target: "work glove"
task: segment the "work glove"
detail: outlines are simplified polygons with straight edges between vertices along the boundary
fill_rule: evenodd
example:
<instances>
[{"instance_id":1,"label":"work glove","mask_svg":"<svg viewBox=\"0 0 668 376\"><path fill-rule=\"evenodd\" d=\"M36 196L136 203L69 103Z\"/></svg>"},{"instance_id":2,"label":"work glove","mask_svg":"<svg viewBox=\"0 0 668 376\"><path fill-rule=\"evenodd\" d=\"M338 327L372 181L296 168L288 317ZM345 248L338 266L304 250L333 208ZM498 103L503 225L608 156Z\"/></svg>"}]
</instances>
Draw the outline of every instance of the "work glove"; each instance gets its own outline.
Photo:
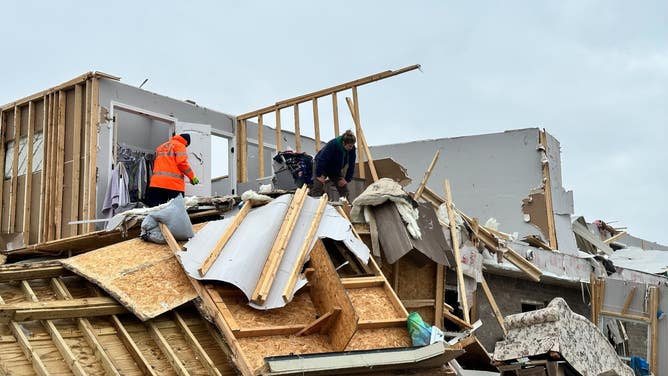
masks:
<instances>
[{"instance_id":1,"label":"work glove","mask_svg":"<svg viewBox=\"0 0 668 376\"><path fill-rule=\"evenodd\" d=\"M196 176L192 178L190 182L191 182L192 185L196 185L199 184L199 180Z\"/></svg>"},{"instance_id":2,"label":"work glove","mask_svg":"<svg viewBox=\"0 0 668 376\"><path fill-rule=\"evenodd\" d=\"M343 187L347 185L347 181L343 177L339 179L337 183L338 187Z\"/></svg>"}]
</instances>

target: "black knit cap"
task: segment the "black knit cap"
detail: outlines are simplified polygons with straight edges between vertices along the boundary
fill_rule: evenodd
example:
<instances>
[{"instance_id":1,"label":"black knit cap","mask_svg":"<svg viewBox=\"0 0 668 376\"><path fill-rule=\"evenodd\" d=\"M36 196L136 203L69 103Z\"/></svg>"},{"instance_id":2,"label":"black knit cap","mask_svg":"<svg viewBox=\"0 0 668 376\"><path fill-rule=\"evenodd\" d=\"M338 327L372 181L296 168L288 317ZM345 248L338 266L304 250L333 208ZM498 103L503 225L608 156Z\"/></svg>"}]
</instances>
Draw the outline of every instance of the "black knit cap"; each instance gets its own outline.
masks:
<instances>
[{"instance_id":1,"label":"black knit cap","mask_svg":"<svg viewBox=\"0 0 668 376\"><path fill-rule=\"evenodd\" d=\"M191 141L190 135L187 133L179 134L179 136L180 136L186 140L186 146L189 146Z\"/></svg>"}]
</instances>

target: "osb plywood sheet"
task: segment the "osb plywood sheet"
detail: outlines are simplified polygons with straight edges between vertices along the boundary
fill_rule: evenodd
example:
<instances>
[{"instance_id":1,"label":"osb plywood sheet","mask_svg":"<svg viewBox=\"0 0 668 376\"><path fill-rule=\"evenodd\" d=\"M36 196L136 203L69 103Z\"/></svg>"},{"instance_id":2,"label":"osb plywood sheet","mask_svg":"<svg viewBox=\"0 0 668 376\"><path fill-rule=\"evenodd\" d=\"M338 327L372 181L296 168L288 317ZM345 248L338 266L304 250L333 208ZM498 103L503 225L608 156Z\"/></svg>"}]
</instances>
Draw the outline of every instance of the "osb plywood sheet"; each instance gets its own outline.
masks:
<instances>
[{"instance_id":1,"label":"osb plywood sheet","mask_svg":"<svg viewBox=\"0 0 668 376\"><path fill-rule=\"evenodd\" d=\"M284 355L294 355L337 351L329 344L329 338L325 335L313 335L298 337L285 335L285 336L256 337L250 338L241 338L237 340L250 365L250 369L256 370L263 366L265 357Z\"/></svg>"},{"instance_id":2,"label":"osb plywood sheet","mask_svg":"<svg viewBox=\"0 0 668 376\"><path fill-rule=\"evenodd\" d=\"M309 294L304 293L295 296L292 301L281 309L262 311L250 307L244 299L232 299L228 297L224 298L224 301L239 325L243 328L251 328L273 326L296 325L306 325L316 319L317 313Z\"/></svg>"},{"instance_id":3,"label":"osb plywood sheet","mask_svg":"<svg viewBox=\"0 0 668 376\"><path fill-rule=\"evenodd\" d=\"M434 307L418 307L420 308L415 308L409 309L409 312L416 312L420 315L424 322L431 324L434 324L435 315L435 311Z\"/></svg>"},{"instance_id":4,"label":"osb plywood sheet","mask_svg":"<svg viewBox=\"0 0 668 376\"><path fill-rule=\"evenodd\" d=\"M401 327L397 327L395 328L367 329L359 330L357 331L346 348L346 350L367 350L383 348L388 348L411 347L412 345L407 328Z\"/></svg>"},{"instance_id":5,"label":"osb plywood sheet","mask_svg":"<svg viewBox=\"0 0 668 376\"><path fill-rule=\"evenodd\" d=\"M407 260L402 260L400 265L399 278L399 282L397 294L401 299L433 299L435 295L436 264L432 262L427 263L421 267Z\"/></svg>"},{"instance_id":6,"label":"osb plywood sheet","mask_svg":"<svg viewBox=\"0 0 668 376\"><path fill-rule=\"evenodd\" d=\"M325 248L322 241L317 241L311 253L310 266L315 269L312 274L310 291L312 300L315 307L319 314L323 315L329 312L336 307L340 308L341 312L327 333L333 346L336 351L343 351L357 329L357 324L359 319L343 285Z\"/></svg>"},{"instance_id":7,"label":"osb plywood sheet","mask_svg":"<svg viewBox=\"0 0 668 376\"><path fill-rule=\"evenodd\" d=\"M367 287L369 288L349 289L348 292L349 297L352 302L356 312L361 320L375 320L401 318L401 315L396 311L383 287Z\"/></svg>"},{"instance_id":8,"label":"osb plywood sheet","mask_svg":"<svg viewBox=\"0 0 668 376\"><path fill-rule=\"evenodd\" d=\"M159 315L198 297L188 278L168 246L151 243L136 238L73 257L62 261L64 266L101 287L143 321Z\"/></svg>"}]
</instances>

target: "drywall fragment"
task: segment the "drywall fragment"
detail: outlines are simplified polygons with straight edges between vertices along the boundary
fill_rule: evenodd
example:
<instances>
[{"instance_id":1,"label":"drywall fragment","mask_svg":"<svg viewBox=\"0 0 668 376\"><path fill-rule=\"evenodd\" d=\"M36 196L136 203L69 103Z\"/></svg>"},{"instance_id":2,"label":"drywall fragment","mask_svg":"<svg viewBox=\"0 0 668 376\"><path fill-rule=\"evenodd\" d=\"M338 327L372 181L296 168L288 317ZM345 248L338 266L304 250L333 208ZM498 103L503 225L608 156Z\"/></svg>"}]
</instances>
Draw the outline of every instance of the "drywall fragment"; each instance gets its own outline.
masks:
<instances>
[{"instance_id":1,"label":"drywall fragment","mask_svg":"<svg viewBox=\"0 0 668 376\"><path fill-rule=\"evenodd\" d=\"M540 230L541 234L544 239L549 239L549 232L546 203L544 189L542 188L536 188L531 191L528 197L522 200L522 211L524 215L524 221L532 224Z\"/></svg>"}]
</instances>

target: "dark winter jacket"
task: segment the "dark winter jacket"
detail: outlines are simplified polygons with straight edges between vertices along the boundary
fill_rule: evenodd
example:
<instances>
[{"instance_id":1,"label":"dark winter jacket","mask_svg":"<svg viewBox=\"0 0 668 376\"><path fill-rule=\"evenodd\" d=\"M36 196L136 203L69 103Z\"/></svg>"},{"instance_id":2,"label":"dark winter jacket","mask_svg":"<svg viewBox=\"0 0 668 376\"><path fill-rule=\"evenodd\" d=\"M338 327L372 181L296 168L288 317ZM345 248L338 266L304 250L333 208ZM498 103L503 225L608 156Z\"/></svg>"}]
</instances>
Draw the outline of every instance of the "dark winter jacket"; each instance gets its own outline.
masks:
<instances>
[{"instance_id":1,"label":"dark winter jacket","mask_svg":"<svg viewBox=\"0 0 668 376\"><path fill-rule=\"evenodd\" d=\"M347 163L348 167L344 178L347 182L351 181L354 173L356 157L356 148L354 147L349 151L344 148L341 139L341 135L329 141L317 154L315 158L316 168L316 172L315 176L340 177L343 168Z\"/></svg>"}]
</instances>

